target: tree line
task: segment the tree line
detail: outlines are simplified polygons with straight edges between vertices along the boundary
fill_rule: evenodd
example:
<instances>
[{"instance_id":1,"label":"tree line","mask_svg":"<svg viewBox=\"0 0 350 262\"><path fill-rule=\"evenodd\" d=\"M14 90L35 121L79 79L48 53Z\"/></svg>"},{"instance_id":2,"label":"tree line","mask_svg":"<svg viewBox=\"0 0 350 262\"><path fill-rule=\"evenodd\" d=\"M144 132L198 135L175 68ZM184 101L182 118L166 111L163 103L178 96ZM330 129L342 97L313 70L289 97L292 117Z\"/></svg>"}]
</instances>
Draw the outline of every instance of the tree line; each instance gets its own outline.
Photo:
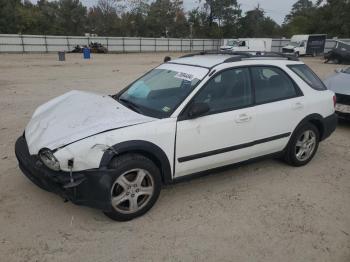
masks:
<instances>
[{"instance_id":1,"label":"tree line","mask_svg":"<svg viewBox=\"0 0 350 262\"><path fill-rule=\"evenodd\" d=\"M27 0L0 0L0 33L5 34L73 35L83 35L87 32L101 36L149 37L214 38L261 37L289 37L294 34L326 33L330 37L350 37L350 0L319 0L315 3L309 0L297 0L292 9L285 19L282 25L277 24L262 8L258 7L244 13L236 0L200 0L199 6L185 13L182 0L98 0L95 6L89 7L84 6L80 0L58 0L54 1L40 0L35 4Z\"/></svg>"}]
</instances>

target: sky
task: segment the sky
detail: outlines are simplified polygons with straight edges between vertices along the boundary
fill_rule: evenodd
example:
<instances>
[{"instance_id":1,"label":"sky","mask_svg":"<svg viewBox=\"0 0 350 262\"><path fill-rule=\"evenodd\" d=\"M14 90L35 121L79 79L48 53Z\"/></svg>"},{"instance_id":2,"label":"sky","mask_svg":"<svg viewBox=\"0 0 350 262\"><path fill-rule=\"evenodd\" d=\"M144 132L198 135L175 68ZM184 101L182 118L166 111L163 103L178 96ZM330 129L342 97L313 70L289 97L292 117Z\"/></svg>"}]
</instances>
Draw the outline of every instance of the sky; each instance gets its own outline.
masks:
<instances>
[{"instance_id":1,"label":"sky","mask_svg":"<svg viewBox=\"0 0 350 262\"><path fill-rule=\"evenodd\" d=\"M290 12L292 6L297 0L238 0L241 7L244 12L250 10L259 5L265 11L267 16L269 16L279 24L282 24L286 15ZM199 0L183 0L185 9L187 11L192 9L198 5ZM91 6L97 3L98 0L81 0L82 3L87 6ZM32 2L36 2L38 0L31 0Z\"/></svg>"}]
</instances>

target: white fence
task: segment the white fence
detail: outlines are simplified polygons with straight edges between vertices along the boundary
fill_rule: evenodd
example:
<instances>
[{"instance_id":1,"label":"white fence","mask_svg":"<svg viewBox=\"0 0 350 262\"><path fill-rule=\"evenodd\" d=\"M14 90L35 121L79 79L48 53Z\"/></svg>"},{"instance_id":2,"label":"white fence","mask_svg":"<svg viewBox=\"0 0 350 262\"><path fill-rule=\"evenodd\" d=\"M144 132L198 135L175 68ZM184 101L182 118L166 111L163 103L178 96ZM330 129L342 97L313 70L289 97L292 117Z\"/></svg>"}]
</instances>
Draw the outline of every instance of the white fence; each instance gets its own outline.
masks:
<instances>
[{"instance_id":1,"label":"white fence","mask_svg":"<svg viewBox=\"0 0 350 262\"><path fill-rule=\"evenodd\" d=\"M124 37L90 37L68 36L53 36L31 35L0 35L0 52L24 52L46 52L69 51L73 50L76 45L88 45L92 42L98 42L105 46L111 52L176 52L207 51L211 51L218 50L221 44L221 40L217 39L187 39L165 38L146 38Z\"/></svg>"},{"instance_id":2,"label":"white fence","mask_svg":"<svg viewBox=\"0 0 350 262\"><path fill-rule=\"evenodd\" d=\"M91 37L69 36L54 36L32 35L18 35L0 34L0 52L7 53L15 52L18 53L69 51L73 50L76 45L87 45L92 42L99 42L108 48L109 52L118 52L122 53L131 52L179 52L218 51L223 41L219 39L189 39L167 38L146 38L124 37ZM289 39L273 39L272 44L272 51L281 52L283 47L289 43ZM335 40L327 40L325 51L326 53L335 45ZM350 43L350 39L342 39L341 41Z\"/></svg>"}]
</instances>

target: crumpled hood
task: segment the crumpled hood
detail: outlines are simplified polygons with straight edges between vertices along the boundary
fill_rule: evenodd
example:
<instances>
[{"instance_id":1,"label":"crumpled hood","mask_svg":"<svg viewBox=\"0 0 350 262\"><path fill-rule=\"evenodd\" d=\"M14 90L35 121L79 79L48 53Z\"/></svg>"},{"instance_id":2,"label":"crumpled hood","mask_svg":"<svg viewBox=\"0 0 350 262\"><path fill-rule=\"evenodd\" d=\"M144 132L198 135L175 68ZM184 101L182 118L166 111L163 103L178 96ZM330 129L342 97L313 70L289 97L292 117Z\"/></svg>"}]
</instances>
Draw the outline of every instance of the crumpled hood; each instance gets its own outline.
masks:
<instances>
[{"instance_id":1,"label":"crumpled hood","mask_svg":"<svg viewBox=\"0 0 350 262\"><path fill-rule=\"evenodd\" d=\"M336 93L337 94L350 95L350 74L344 73L337 73L327 78L324 82L328 89Z\"/></svg>"},{"instance_id":2,"label":"crumpled hood","mask_svg":"<svg viewBox=\"0 0 350 262\"><path fill-rule=\"evenodd\" d=\"M87 137L93 135L106 131L147 122L156 120L154 118L148 117L137 113L125 107L109 96L81 91L71 91L48 102L39 107L34 113L32 118L25 129L25 135L29 149L31 154L36 154L43 148L55 149Z\"/></svg>"}]
</instances>

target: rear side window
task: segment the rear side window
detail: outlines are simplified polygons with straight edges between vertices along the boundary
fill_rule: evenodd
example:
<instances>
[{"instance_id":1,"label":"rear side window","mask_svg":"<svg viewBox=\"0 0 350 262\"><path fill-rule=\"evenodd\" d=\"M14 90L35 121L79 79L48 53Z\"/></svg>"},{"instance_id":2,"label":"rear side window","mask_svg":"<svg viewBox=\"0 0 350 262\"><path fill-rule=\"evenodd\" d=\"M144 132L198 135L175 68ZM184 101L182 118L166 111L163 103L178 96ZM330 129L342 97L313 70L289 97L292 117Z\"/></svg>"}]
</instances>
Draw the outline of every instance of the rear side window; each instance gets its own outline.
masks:
<instances>
[{"instance_id":1,"label":"rear side window","mask_svg":"<svg viewBox=\"0 0 350 262\"><path fill-rule=\"evenodd\" d=\"M290 78L280 69L275 67L270 67L260 66L258 67L252 67L251 70L252 74L252 78L255 90L255 99L257 104L262 104L282 100L294 97L298 95L294 84Z\"/></svg>"},{"instance_id":2,"label":"rear side window","mask_svg":"<svg viewBox=\"0 0 350 262\"><path fill-rule=\"evenodd\" d=\"M288 67L301 78L311 87L316 90L324 90L328 89L326 87L316 74L307 66L303 64L298 64L300 65L289 65Z\"/></svg>"}]
</instances>

